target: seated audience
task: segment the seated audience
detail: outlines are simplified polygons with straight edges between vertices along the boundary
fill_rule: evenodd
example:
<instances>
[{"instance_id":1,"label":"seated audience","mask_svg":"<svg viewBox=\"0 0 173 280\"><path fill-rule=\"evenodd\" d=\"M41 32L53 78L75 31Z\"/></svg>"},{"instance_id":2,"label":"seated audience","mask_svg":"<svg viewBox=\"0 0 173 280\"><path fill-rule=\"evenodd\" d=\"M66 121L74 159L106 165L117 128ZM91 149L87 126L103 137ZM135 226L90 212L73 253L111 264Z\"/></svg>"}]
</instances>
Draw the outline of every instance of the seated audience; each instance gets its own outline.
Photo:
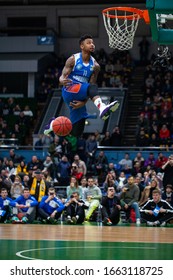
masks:
<instances>
[{"instance_id":1,"label":"seated audience","mask_svg":"<svg viewBox=\"0 0 173 280\"><path fill-rule=\"evenodd\" d=\"M11 207L10 207L12 199L9 196L8 198L8 194L7 190L8 189L2 188L0 192L0 223L4 223L5 222L10 218L11 214Z\"/></svg>"},{"instance_id":2,"label":"seated audience","mask_svg":"<svg viewBox=\"0 0 173 280\"><path fill-rule=\"evenodd\" d=\"M121 207L119 198L115 195L115 188L110 186L107 188L107 192L106 196L103 196L101 202L102 208L101 208L103 220L103 223L106 225L114 225L118 224L118 223L120 219L120 213Z\"/></svg>"},{"instance_id":3,"label":"seated audience","mask_svg":"<svg viewBox=\"0 0 173 280\"><path fill-rule=\"evenodd\" d=\"M42 221L49 224L56 224L58 219L59 219L65 207L61 200L56 196L55 189L54 187L50 187L48 191L48 195L43 196L39 204L38 209L38 214Z\"/></svg>"},{"instance_id":4,"label":"seated audience","mask_svg":"<svg viewBox=\"0 0 173 280\"><path fill-rule=\"evenodd\" d=\"M70 224L81 224L84 222L85 218L85 209L88 209L88 207L85 203L84 200L80 199L79 194L77 191L74 191L70 197L65 204L66 208L67 223Z\"/></svg>"},{"instance_id":5,"label":"seated audience","mask_svg":"<svg viewBox=\"0 0 173 280\"><path fill-rule=\"evenodd\" d=\"M91 176L89 179L88 177L88 186L86 190L84 191L83 198L86 203L89 207L86 211L86 215L85 220L88 221L89 221L91 217L94 212L98 207L100 203L101 197L102 199L102 194L100 188L94 184L94 180Z\"/></svg>"},{"instance_id":6,"label":"seated audience","mask_svg":"<svg viewBox=\"0 0 173 280\"><path fill-rule=\"evenodd\" d=\"M162 194L162 199L166 200L173 208L173 186L169 184L168 184L165 189L165 190Z\"/></svg>"},{"instance_id":7,"label":"seated audience","mask_svg":"<svg viewBox=\"0 0 173 280\"><path fill-rule=\"evenodd\" d=\"M81 186L79 186L78 180L75 178L77 177L71 176L70 183L69 187L68 185L66 190L67 198L68 200L74 192L78 192L80 200L82 197L83 191Z\"/></svg>"},{"instance_id":8,"label":"seated audience","mask_svg":"<svg viewBox=\"0 0 173 280\"><path fill-rule=\"evenodd\" d=\"M11 201L11 206L13 206L13 213L12 222L15 223L20 223L18 222L25 223L31 223L34 221L36 214L36 206L38 205L38 201L30 194L29 188L24 188L21 196L20 196L14 200Z\"/></svg>"},{"instance_id":9,"label":"seated audience","mask_svg":"<svg viewBox=\"0 0 173 280\"><path fill-rule=\"evenodd\" d=\"M150 200L142 207L141 212L141 216L142 220L146 222L147 225L152 226L166 226L167 222L168 222L173 219L173 207L165 200L161 199L161 191L159 190L154 190L152 194L152 199Z\"/></svg>"},{"instance_id":10,"label":"seated audience","mask_svg":"<svg viewBox=\"0 0 173 280\"><path fill-rule=\"evenodd\" d=\"M134 182L134 178L133 176L129 176L128 181L128 183L123 187L122 192L120 197L120 201L122 206L122 210L126 212L127 220L129 220L130 216L130 212L131 208L135 210L136 218L136 225L140 225L140 213L138 203L139 196L139 192L140 192L138 187Z\"/></svg>"},{"instance_id":11,"label":"seated audience","mask_svg":"<svg viewBox=\"0 0 173 280\"><path fill-rule=\"evenodd\" d=\"M22 185L20 176L16 175L14 179L14 182L12 183L10 192L12 200L13 199L15 199L21 195L22 195L22 192L24 188L24 186Z\"/></svg>"}]
</instances>

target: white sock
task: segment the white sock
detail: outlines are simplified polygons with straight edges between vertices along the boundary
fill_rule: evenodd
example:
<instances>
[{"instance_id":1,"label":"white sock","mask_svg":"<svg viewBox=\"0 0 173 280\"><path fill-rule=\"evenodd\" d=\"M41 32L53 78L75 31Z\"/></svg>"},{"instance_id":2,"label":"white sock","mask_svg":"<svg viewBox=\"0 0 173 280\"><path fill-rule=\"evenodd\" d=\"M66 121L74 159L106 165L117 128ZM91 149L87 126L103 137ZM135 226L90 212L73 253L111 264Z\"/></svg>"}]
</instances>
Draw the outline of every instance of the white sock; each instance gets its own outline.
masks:
<instances>
[{"instance_id":1,"label":"white sock","mask_svg":"<svg viewBox=\"0 0 173 280\"><path fill-rule=\"evenodd\" d=\"M102 101L100 97L98 97L94 102L95 106L101 111L105 105Z\"/></svg>"},{"instance_id":2,"label":"white sock","mask_svg":"<svg viewBox=\"0 0 173 280\"><path fill-rule=\"evenodd\" d=\"M50 124L50 129L53 130L52 128L53 122L55 120L52 120Z\"/></svg>"}]
</instances>

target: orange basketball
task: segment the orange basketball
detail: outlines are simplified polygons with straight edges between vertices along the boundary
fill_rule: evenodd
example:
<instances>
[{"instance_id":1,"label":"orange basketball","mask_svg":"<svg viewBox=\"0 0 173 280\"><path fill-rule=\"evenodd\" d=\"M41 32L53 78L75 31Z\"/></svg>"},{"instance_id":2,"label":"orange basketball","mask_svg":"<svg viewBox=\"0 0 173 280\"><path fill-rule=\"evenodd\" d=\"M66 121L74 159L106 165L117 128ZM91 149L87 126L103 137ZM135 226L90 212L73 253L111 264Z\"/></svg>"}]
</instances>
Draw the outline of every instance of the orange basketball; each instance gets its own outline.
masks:
<instances>
[{"instance_id":1,"label":"orange basketball","mask_svg":"<svg viewBox=\"0 0 173 280\"><path fill-rule=\"evenodd\" d=\"M20 221L24 216L24 213L18 213L18 215L17 216Z\"/></svg>"},{"instance_id":2,"label":"orange basketball","mask_svg":"<svg viewBox=\"0 0 173 280\"><path fill-rule=\"evenodd\" d=\"M58 117L53 121L52 126L53 131L56 135L61 136L65 136L69 134L71 132L72 128L72 124L69 118L68 118L64 116L60 116Z\"/></svg>"}]
</instances>

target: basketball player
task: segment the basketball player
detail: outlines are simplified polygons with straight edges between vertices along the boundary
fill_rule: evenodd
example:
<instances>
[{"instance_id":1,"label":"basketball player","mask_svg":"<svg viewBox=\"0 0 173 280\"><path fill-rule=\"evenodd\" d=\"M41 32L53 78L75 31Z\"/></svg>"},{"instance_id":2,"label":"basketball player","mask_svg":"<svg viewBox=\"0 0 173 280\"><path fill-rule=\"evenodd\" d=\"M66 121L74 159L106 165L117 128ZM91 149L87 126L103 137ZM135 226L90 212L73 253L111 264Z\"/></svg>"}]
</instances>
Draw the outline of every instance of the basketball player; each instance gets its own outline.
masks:
<instances>
[{"instance_id":1,"label":"basketball player","mask_svg":"<svg viewBox=\"0 0 173 280\"><path fill-rule=\"evenodd\" d=\"M90 55L95 51L95 46L91 35L85 35L80 38L79 43L81 52L74 54L68 58L62 71L62 74L59 79L61 85L63 85L62 92L62 96L70 111L70 117L73 127L71 134L77 137L81 135L83 132L85 124L85 120L88 116L85 105L89 97L93 101L95 105L99 110L101 119L105 120L109 117L110 113L115 111L118 109L119 103L115 101L107 105L104 104L98 94L98 89L96 83L97 77L100 70L100 67L96 60ZM55 118L51 118L45 128L44 134L49 134L52 130L52 123Z\"/></svg>"}]
</instances>

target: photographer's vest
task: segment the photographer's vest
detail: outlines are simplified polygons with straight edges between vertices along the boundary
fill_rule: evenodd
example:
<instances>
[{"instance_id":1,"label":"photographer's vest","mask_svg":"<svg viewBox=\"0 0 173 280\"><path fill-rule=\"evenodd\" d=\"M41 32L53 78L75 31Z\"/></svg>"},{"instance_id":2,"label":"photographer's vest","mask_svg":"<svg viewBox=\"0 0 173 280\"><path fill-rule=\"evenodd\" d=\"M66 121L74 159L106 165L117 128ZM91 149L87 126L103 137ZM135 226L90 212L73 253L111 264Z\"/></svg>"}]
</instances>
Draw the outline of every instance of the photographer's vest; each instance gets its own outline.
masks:
<instances>
[{"instance_id":1,"label":"photographer's vest","mask_svg":"<svg viewBox=\"0 0 173 280\"><path fill-rule=\"evenodd\" d=\"M45 197L46 189L46 185L44 180L42 179L40 182L39 191L38 201L39 203L44 195ZM34 178L31 186L30 193L31 195L35 195L36 191L37 184L37 180L38 179Z\"/></svg>"}]
</instances>

